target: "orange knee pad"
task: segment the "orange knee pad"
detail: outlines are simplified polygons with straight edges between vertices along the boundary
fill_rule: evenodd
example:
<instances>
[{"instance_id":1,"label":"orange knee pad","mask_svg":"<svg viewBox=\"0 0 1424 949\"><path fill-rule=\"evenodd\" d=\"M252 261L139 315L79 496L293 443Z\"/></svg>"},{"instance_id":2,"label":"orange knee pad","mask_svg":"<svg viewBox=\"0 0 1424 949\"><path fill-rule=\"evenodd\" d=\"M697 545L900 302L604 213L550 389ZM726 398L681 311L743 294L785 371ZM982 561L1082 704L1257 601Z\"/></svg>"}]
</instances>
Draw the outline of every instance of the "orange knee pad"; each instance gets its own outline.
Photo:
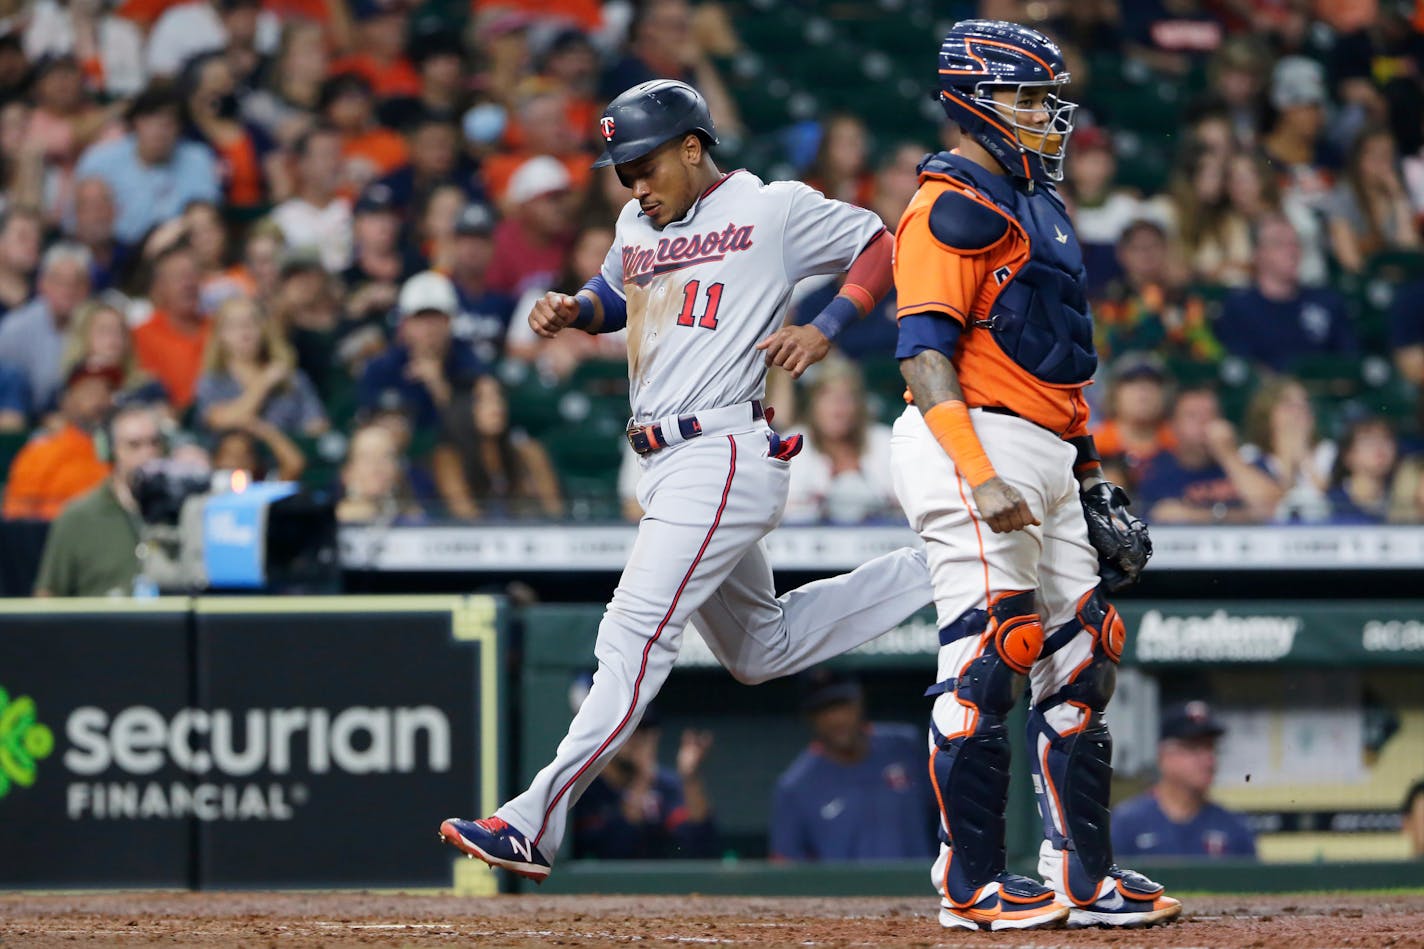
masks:
<instances>
[{"instance_id":1,"label":"orange knee pad","mask_svg":"<svg viewBox=\"0 0 1424 949\"><path fill-rule=\"evenodd\" d=\"M1040 617L1036 610L1033 591L1011 591L996 595L991 602L989 631L996 652L1009 668L1020 674L1027 674L1042 652L1044 644L1044 631Z\"/></svg>"}]
</instances>

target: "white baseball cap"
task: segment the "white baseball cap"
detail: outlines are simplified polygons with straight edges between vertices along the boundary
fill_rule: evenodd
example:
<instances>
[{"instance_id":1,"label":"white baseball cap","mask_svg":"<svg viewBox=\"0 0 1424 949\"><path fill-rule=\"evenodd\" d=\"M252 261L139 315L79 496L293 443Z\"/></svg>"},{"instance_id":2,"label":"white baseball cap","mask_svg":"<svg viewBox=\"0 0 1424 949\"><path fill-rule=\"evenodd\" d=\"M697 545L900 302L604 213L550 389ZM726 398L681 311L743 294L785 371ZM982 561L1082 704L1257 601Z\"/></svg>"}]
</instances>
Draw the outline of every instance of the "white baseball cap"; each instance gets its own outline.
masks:
<instances>
[{"instance_id":1,"label":"white baseball cap","mask_svg":"<svg viewBox=\"0 0 1424 949\"><path fill-rule=\"evenodd\" d=\"M435 271L424 271L409 278L402 286L398 298L398 311L401 318L424 312L435 311L452 317L458 312L459 306L455 288L447 276Z\"/></svg>"},{"instance_id":2,"label":"white baseball cap","mask_svg":"<svg viewBox=\"0 0 1424 949\"><path fill-rule=\"evenodd\" d=\"M549 193L568 190L571 186L572 180L567 168L557 159L545 154L530 159L519 166L510 179L507 195L509 201L517 205Z\"/></svg>"},{"instance_id":3,"label":"white baseball cap","mask_svg":"<svg viewBox=\"0 0 1424 949\"><path fill-rule=\"evenodd\" d=\"M1273 70L1270 96L1272 105L1278 110L1303 105L1326 105L1329 99L1324 67L1317 61L1301 56L1286 56L1277 62Z\"/></svg>"}]
</instances>

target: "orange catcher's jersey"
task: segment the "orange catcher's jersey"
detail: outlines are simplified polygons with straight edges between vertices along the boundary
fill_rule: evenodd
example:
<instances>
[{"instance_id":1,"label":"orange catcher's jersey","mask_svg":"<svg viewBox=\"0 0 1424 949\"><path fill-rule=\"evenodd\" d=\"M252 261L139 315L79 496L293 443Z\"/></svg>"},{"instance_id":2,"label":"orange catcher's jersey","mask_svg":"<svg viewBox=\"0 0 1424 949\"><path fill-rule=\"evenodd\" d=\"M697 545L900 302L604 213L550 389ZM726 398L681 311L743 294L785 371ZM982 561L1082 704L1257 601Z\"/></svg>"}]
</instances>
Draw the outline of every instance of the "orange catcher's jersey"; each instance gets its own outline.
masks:
<instances>
[{"instance_id":1,"label":"orange catcher's jersey","mask_svg":"<svg viewBox=\"0 0 1424 949\"><path fill-rule=\"evenodd\" d=\"M1089 412L1083 392L1097 366L1091 320L1084 292L1082 254L1061 200L1041 183L1028 193L1007 177L995 175L954 153L940 153L922 165L920 187L905 212L896 233L894 270L904 358L905 317L929 314L952 320L961 328L951 356L968 407L1002 407L1067 439L1086 434Z\"/></svg>"}]
</instances>

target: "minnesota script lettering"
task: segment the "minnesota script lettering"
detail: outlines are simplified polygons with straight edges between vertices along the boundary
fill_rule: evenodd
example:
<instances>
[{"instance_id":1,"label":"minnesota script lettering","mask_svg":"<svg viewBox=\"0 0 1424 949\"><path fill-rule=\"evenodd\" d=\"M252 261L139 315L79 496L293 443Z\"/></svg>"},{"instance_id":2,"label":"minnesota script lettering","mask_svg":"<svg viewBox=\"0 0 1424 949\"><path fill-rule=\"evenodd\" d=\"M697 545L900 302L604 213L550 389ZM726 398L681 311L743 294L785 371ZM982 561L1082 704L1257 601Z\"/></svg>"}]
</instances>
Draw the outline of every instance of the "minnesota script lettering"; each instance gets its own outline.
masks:
<instances>
[{"instance_id":1,"label":"minnesota script lettering","mask_svg":"<svg viewBox=\"0 0 1424 949\"><path fill-rule=\"evenodd\" d=\"M637 245L624 247L622 261L625 282L641 281L649 277L701 263L722 260L727 254L748 249L753 246L752 235L755 226L739 226L729 223L723 231L672 239L662 238L654 249Z\"/></svg>"}]
</instances>

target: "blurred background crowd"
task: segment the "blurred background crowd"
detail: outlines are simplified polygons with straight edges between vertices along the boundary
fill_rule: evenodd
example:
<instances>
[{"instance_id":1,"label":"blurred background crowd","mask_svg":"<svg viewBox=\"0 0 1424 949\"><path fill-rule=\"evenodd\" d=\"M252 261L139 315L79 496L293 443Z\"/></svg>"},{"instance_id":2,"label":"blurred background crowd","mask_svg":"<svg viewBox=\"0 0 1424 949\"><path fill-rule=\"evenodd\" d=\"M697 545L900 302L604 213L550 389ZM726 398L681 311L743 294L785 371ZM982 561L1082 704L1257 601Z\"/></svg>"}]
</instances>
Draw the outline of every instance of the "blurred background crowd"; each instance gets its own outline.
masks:
<instances>
[{"instance_id":1,"label":"blurred background crowd","mask_svg":"<svg viewBox=\"0 0 1424 949\"><path fill-rule=\"evenodd\" d=\"M90 522L125 530L127 473L160 454L334 492L343 522L636 517L636 465L621 436L628 410L622 334L538 339L524 321L532 300L551 288L573 293L602 263L625 193L610 170L591 171L601 105L626 87L657 76L687 79L707 96L721 136L718 166L805 180L830 195L874 209L892 230L914 190L923 154L956 143L934 99L937 38L953 20L974 14L1035 24L1062 42L1080 109L1063 185L1087 253L1102 364L1093 395L1100 451L1150 523L1424 522L1424 246L1424 6L1398 0L1022 0L804 0L0 0L0 475L5 519L53 519L79 498L67 543L84 548ZM902 523L890 486L887 424L901 409L892 297L840 339L833 357L798 383L772 378L778 425L806 432L809 446L795 464L787 522ZM806 323L838 288L833 279L800 286L790 316ZM59 554L49 551L40 588L70 589Z\"/></svg>"}]
</instances>

